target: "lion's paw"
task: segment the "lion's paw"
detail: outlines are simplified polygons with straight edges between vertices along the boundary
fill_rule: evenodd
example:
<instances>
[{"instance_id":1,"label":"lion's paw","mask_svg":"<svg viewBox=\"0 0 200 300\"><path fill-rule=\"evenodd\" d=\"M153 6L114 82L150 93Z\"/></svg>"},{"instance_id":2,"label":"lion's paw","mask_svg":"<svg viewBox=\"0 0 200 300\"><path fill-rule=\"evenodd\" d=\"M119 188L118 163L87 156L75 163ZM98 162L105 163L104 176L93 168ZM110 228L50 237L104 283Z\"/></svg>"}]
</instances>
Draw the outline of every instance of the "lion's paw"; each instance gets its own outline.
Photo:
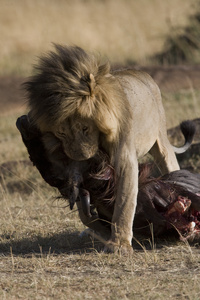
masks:
<instances>
[{"instance_id":1,"label":"lion's paw","mask_svg":"<svg viewBox=\"0 0 200 300\"><path fill-rule=\"evenodd\" d=\"M131 245L127 242L121 242L120 244L116 243L115 243L112 241L108 241L105 247L104 248L104 252L107 253L117 253L124 256L126 255L130 255L133 254L133 249Z\"/></svg>"}]
</instances>

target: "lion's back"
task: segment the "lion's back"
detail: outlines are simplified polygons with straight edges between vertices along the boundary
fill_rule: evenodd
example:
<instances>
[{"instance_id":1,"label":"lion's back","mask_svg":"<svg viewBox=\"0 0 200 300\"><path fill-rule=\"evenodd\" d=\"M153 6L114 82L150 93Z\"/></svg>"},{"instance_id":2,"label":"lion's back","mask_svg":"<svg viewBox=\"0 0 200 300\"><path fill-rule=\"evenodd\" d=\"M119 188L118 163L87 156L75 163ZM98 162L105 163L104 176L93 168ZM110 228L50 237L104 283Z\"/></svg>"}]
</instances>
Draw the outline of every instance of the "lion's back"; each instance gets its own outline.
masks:
<instances>
[{"instance_id":1,"label":"lion's back","mask_svg":"<svg viewBox=\"0 0 200 300\"><path fill-rule=\"evenodd\" d=\"M134 87L137 88L137 87L140 88L144 89L144 87L148 89L157 99L159 101L161 101L161 97L160 90L156 83L151 76L147 73L143 71L139 71L134 69L121 69L123 70L119 70L113 71L113 75L119 78L119 79L123 86L123 79L128 77L131 78L132 82L134 82Z\"/></svg>"},{"instance_id":2,"label":"lion's back","mask_svg":"<svg viewBox=\"0 0 200 300\"><path fill-rule=\"evenodd\" d=\"M130 105L131 112L132 116L131 126L129 128L129 139L131 139L135 145L136 151L140 157L147 153L153 145L158 137L159 131L166 131L165 119L165 115L160 93L159 88L150 75L144 72L133 70L121 70L123 71L118 71L113 74L118 80Z\"/></svg>"}]
</instances>

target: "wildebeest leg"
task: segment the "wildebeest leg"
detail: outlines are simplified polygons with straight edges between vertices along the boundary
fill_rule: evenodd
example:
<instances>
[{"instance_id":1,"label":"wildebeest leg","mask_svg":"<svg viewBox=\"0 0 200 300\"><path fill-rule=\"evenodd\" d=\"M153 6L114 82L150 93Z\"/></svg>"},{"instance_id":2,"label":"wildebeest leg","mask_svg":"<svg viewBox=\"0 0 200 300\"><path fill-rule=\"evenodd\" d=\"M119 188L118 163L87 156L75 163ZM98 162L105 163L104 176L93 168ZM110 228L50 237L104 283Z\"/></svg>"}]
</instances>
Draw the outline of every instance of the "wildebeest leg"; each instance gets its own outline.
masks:
<instances>
[{"instance_id":1,"label":"wildebeest leg","mask_svg":"<svg viewBox=\"0 0 200 300\"><path fill-rule=\"evenodd\" d=\"M148 190L148 184L147 184L145 189L145 187L139 191L138 196L137 203L136 212L133 225L134 227L134 232L139 233L146 234L150 233L149 228L150 230L150 224L153 224L153 231L155 235L158 235L163 232L166 228L166 221L164 217L157 211L154 205L155 197L154 193L151 193L151 189L152 185L150 183L150 187Z\"/></svg>"},{"instance_id":2,"label":"wildebeest leg","mask_svg":"<svg viewBox=\"0 0 200 300\"><path fill-rule=\"evenodd\" d=\"M95 215L93 215L87 216L84 212L82 208L82 204L81 201L77 201L76 203L78 208L79 216L83 224L93 230L99 234L104 238L107 240L110 238L111 231L107 227L103 225L97 214Z\"/></svg>"}]
</instances>

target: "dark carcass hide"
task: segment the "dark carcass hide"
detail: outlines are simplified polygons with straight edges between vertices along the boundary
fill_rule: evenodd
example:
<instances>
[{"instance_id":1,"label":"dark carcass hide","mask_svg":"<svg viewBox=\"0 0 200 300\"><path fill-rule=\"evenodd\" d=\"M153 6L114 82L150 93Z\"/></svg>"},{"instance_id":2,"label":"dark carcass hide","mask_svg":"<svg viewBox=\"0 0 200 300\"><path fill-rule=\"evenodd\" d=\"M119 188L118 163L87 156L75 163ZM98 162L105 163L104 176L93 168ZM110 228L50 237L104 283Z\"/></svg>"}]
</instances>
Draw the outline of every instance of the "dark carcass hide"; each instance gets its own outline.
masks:
<instances>
[{"instance_id":1,"label":"dark carcass hide","mask_svg":"<svg viewBox=\"0 0 200 300\"><path fill-rule=\"evenodd\" d=\"M32 125L27 116L22 116L17 121L17 126L22 136L23 141L27 148L31 160L37 168L44 179L48 183L52 186L57 187L63 197L68 199L72 210L75 201L79 209L79 214L82 221L85 225L103 235L109 236L115 198L115 191L117 184L117 179L113 168L109 163L109 159L106 153L99 151L96 156L86 161L80 162L73 161L65 156L62 150L62 146L58 147L50 153L45 147L44 139L49 137L43 137L37 128ZM152 178L149 173L149 169L146 165L140 166L139 183L139 189L136 212L134 220L133 229L134 233L149 235L153 228L153 233L157 236L173 230L179 233L180 237L184 239L192 240L200 238L200 175L192 173L186 170L179 170L158 178Z\"/></svg>"},{"instance_id":2,"label":"dark carcass hide","mask_svg":"<svg viewBox=\"0 0 200 300\"><path fill-rule=\"evenodd\" d=\"M140 182L136 215L134 222L134 231L143 234L150 234L150 224L153 224L153 231L155 235L163 234L170 230L178 232L181 238L191 240L200 238L200 174L194 174L186 170L178 170L165 175L159 178L144 177ZM141 177L143 173L145 170L141 170Z\"/></svg>"}]
</instances>

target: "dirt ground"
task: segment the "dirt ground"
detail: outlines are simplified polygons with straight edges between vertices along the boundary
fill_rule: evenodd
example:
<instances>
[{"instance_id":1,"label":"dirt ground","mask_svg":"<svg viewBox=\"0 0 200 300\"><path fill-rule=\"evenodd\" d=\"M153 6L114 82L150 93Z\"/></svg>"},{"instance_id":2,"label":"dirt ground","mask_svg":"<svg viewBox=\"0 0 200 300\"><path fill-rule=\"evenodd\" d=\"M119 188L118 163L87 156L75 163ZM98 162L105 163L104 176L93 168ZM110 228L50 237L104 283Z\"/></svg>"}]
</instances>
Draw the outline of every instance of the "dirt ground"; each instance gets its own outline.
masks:
<instances>
[{"instance_id":1,"label":"dirt ground","mask_svg":"<svg viewBox=\"0 0 200 300\"><path fill-rule=\"evenodd\" d=\"M164 67L159 66L141 67L135 67L138 69L145 71L151 75L154 79L160 88L162 92L175 92L182 89L199 89L200 87L200 65L196 65L192 66L188 65L182 65L178 66L162 66Z\"/></svg>"},{"instance_id":2,"label":"dirt ground","mask_svg":"<svg viewBox=\"0 0 200 300\"><path fill-rule=\"evenodd\" d=\"M155 80L162 91L172 92L177 91L183 89L199 89L200 85L200 65L191 66L187 65L180 66L162 66L164 67L156 66L145 67L139 66L128 66L131 68L135 68L139 70L143 70L149 73ZM26 107L26 99L25 94L23 90L22 84L26 79L14 76L5 77L0 77L0 115L15 111L20 111Z\"/></svg>"}]
</instances>

